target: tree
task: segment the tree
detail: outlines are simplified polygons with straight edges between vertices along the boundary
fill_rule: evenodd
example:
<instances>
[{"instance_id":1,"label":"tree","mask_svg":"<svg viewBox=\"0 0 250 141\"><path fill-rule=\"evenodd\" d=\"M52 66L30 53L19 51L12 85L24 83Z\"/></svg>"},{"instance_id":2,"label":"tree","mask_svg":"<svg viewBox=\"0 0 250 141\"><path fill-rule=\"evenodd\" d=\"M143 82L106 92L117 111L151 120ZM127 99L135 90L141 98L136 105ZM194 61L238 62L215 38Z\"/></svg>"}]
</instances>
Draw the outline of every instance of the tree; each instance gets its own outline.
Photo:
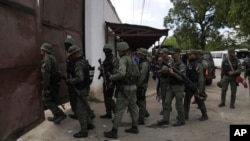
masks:
<instances>
[{"instance_id":1,"label":"tree","mask_svg":"<svg viewBox=\"0 0 250 141\"><path fill-rule=\"evenodd\" d=\"M195 48L205 50L206 45L209 38L211 41L211 39L215 33L219 35L218 29L222 26L220 21L219 18L216 18L215 11L216 4L217 0L170 0L173 4L173 8L170 9L168 14L164 19L164 26L171 29L175 28L174 35L176 37L177 43L183 45L181 46L187 49L190 48Z\"/></svg>"},{"instance_id":2,"label":"tree","mask_svg":"<svg viewBox=\"0 0 250 141\"><path fill-rule=\"evenodd\" d=\"M180 46L177 42L175 37L174 36L170 36L167 38L165 38L162 44L165 45L179 46Z\"/></svg>"}]
</instances>

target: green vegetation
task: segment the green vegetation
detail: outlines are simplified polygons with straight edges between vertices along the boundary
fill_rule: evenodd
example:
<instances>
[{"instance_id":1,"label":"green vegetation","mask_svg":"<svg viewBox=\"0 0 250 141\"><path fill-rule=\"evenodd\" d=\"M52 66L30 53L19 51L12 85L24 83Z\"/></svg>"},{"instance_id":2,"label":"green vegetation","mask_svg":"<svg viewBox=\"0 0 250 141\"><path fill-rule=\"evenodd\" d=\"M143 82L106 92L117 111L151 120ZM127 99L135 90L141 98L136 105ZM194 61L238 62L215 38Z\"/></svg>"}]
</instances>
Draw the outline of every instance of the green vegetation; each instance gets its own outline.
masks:
<instances>
[{"instance_id":1,"label":"green vegetation","mask_svg":"<svg viewBox=\"0 0 250 141\"><path fill-rule=\"evenodd\" d=\"M206 50L222 50L227 48L231 46L239 48L247 48L250 41L248 36L250 32L250 18L246 18L250 13L250 9L248 8L250 5L250 1L244 0L240 1L232 0L170 0L173 4L173 8L170 9L168 15L164 19L164 26L174 31L174 35L169 37L164 40L163 44L168 45L180 46L183 49L190 49L192 48ZM222 29L226 27L233 29L234 33L229 33L226 36L219 32Z\"/></svg>"}]
</instances>

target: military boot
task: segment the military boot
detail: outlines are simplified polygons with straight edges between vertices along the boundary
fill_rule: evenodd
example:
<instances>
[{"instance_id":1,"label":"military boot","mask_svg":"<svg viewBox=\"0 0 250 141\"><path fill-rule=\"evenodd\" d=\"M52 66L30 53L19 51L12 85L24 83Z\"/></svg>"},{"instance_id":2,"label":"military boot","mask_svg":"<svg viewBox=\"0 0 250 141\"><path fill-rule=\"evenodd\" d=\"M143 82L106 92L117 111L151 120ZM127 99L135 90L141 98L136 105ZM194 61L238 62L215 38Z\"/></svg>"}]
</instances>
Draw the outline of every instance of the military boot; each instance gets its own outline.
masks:
<instances>
[{"instance_id":1,"label":"military boot","mask_svg":"<svg viewBox=\"0 0 250 141\"><path fill-rule=\"evenodd\" d=\"M127 129L125 129L125 132L130 133L138 134L139 133L138 128L137 126L132 126L131 128Z\"/></svg>"},{"instance_id":2,"label":"military boot","mask_svg":"<svg viewBox=\"0 0 250 141\"><path fill-rule=\"evenodd\" d=\"M77 115L75 114L68 114L69 117L73 119L78 119Z\"/></svg>"},{"instance_id":3,"label":"military boot","mask_svg":"<svg viewBox=\"0 0 250 141\"><path fill-rule=\"evenodd\" d=\"M83 138L88 137L88 132L84 131L81 130L81 131L73 135L75 138Z\"/></svg>"},{"instance_id":4,"label":"military boot","mask_svg":"<svg viewBox=\"0 0 250 141\"><path fill-rule=\"evenodd\" d=\"M118 133L117 129L112 128L112 130L108 132L104 132L104 136L108 138L112 138L116 139L117 137L117 131Z\"/></svg>"},{"instance_id":5,"label":"military boot","mask_svg":"<svg viewBox=\"0 0 250 141\"><path fill-rule=\"evenodd\" d=\"M205 115L200 118L198 119L201 121L203 121L208 120L208 116L206 115Z\"/></svg>"},{"instance_id":6,"label":"military boot","mask_svg":"<svg viewBox=\"0 0 250 141\"><path fill-rule=\"evenodd\" d=\"M112 114L110 113L106 113L108 114L102 115L101 114L100 118L112 119Z\"/></svg>"},{"instance_id":7,"label":"military boot","mask_svg":"<svg viewBox=\"0 0 250 141\"><path fill-rule=\"evenodd\" d=\"M219 104L218 107L224 107L225 105L225 103L223 102Z\"/></svg>"},{"instance_id":8,"label":"military boot","mask_svg":"<svg viewBox=\"0 0 250 141\"><path fill-rule=\"evenodd\" d=\"M59 123L67 117L64 113L62 114L55 119L54 122L56 124L61 124Z\"/></svg>"},{"instance_id":9,"label":"military boot","mask_svg":"<svg viewBox=\"0 0 250 141\"><path fill-rule=\"evenodd\" d=\"M144 118L140 117L138 121L138 125L145 125L144 120Z\"/></svg>"},{"instance_id":10,"label":"military boot","mask_svg":"<svg viewBox=\"0 0 250 141\"><path fill-rule=\"evenodd\" d=\"M157 125L168 125L169 123L169 121L163 119L159 121L157 121Z\"/></svg>"},{"instance_id":11,"label":"military boot","mask_svg":"<svg viewBox=\"0 0 250 141\"><path fill-rule=\"evenodd\" d=\"M87 127L88 130L91 130L95 128L95 125L91 124L88 124Z\"/></svg>"},{"instance_id":12,"label":"military boot","mask_svg":"<svg viewBox=\"0 0 250 141\"><path fill-rule=\"evenodd\" d=\"M58 117L55 116L53 117L48 117L47 120L50 121L56 121L54 120Z\"/></svg>"}]
</instances>

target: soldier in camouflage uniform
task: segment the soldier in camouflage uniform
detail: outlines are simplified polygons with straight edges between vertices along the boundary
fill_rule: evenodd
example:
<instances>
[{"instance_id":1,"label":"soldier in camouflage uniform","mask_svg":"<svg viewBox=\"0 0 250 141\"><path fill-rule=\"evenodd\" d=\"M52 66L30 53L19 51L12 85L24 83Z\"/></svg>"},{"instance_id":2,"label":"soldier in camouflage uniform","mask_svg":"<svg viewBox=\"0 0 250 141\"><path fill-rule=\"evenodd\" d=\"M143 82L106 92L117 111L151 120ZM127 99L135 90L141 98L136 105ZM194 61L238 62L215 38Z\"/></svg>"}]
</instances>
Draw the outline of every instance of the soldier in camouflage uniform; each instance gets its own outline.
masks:
<instances>
[{"instance_id":1,"label":"soldier in camouflage uniform","mask_svg":"<svg viewBox=\"0 0 250 141\"><path fill-rule=\"evenodd\" d=\"M70 103L73 114L68 114L69 117L73 119L77 119L77 117L75 113L76 113L76 106L75 108L76 104L77 96L76 96L72 87L72 86L69 85L68 87L68 91L70 99ZM66 60L67 77L68 79L74 75L75 61L71 59L68 56ZM65 50L68 52L69 47L76 44L75 40L70 36L68 35L64 42ZM95 116L93 112L90 108L90 107L89 105L87 109L89 116L93 119Z\"/></svg>"},{"instance_id":2,"label":"soldier in camouflage uniform","mask_svg":"<svg viewBox=\"0 0 250 141\"><path fill-rule=\"evenodd\" d=\"M162 87L166 87L166 95L163 110L163 119L157 122L158 125L168 125L169 123L171 108L171 106L173 98L175 98L176 104L175 102L177 112L178 114L178 118L177 116L178 121L172 125L175 126L180 126L185 124L184 113L184 108L183 104L184 92L185 87L184 82L182 76L181 76L174 71L173 72L173 68L166 66L164 61L162 69L162 71L161 75L163 75L167 78L165 78L167 81L165 86ZM181 50L178 48L174 48L174 52L172 55L172 57L174 60L172 67L176 68L178 71L184 75L185 75L186 67L180 58L180 54Z\"/></svg>"},{"instance_id":3,"label":"soldier in camouflage uniform","mask_svg":"<svg viewBox=\"0 0 250 141\"><path fill-rule=\"evenodd\" d=\"M168 76L168 68L166 66L162 65L163 63L161 65L161 67L159 71L158 69L158 73L160 76L160 89L162 101L162 110L164 107L164 103L166 98L167 88L168 83L167 85L168 81L169 83ZM173 63L173 59L167 55L170 53L168 49L164 48L160 50L159 54L162 59L162 61L163 62L167 64L171 64ZM163 109L161 112L161 115L163 115Z\"/></svg>"},{"instance_id":4,"label":"soldier in camouflage uniform","mask_svg":"<svg viewBox=\"0 0 250 141\"><path fill-rule=\"evenodd\" d=\"M119 68L117 72L110 76L110 79L115 82L116 82L116 86L119 90L118 95L117 93L116 110L115 117L113 121L113 126L112 130L108 132L104 132L104 136L110 138L117 138L117 130L121 122L123 115L127 107L132 119L132 127L128 129L125 130L125 132L130 133L135 133L135 134L139 133L137 126L138 124L138 108L136 104L136 99L137 101L136 94L137 88L136 86L137 78L139 75L139 71L138 67L136 63L132 58L132 57L128 55L128 51L129 47L127 43L125 42L121 42L117 44L117 50L120 57L119 62Z\"/></svg>"},{"instance_id":5,"label":"soldier in camouflage uniform","mask_svg":"<svg viewBox=\"0 0 250 141\"><path fill-rule=\"evenodd\" d=\"M114 114L115 112L115 102L113 98L115 85L109 85L110 81L111 82L109 78L107 77L106 78L106 81L108 81L103 83L103 87L104 101L106 109L106 113L105 115L101 115L100 118L105 118L112 119L112 110ZM109 75L109 74L113 74L114 69L118 69L118 60L112 53L112 46L109 44L105 44L103 50L105 54L105 61L104 59L103 64L105 76L110 76ZM101 70L101 67L97 68L100 70ZM102 75L104 78L103 74Z\"/></svg>"},{"instance_id":6,"label":"soldier in camouflage uniform","mask_svg":"<svg viewBox=\"0 0 250 141\"><path fill-rule=\"evenodd\" d=\"M221 76L222 82L221 80L222 85L221 94L221 103L217 106L219 107L223 107L225 106L226 94L228 87L228 86L230 82L231 90L231 95L230 108L233 109L235 108L235 104L237 88L238 85L236 81L236 77L240 75L241 73L241 63L235 56L235 51L233 48L229 48L231 49L228 49L228 57L225 58L222 63L221 70ZM229 63L229 59L231 61ZM230 67L230 63L231 62L231 65ZM231 67L232 66L232 69Z\"/></svg>"},{"instance_id":7,"label":"soldier in camouflage uniform","mask_svg":"<svg viewBox=\"0 0 250 141\"><path fill-rule=\"evenodd\" d=\"M199 52L195 50L192 50L189 55L189 63L187 67L186 74L187 78L191 81L192 81L194 85L198 88L198 93L201 93L205 91L205 85L204 68L202 62L197 56ZM186 92L184 101L185 119L189 119L190 104L192 96L194 95L194 92L187 87L186 88L185 92ZM208 119L206 107L205 102L205 100L203 100L195 96L196 97L194 97L202 114L201 118L198 120L203 121L204 121Z\"/></svg>"},{"instance_id":8,"label":"soldier in camouflage uniform","mask_svg":"<svg viewBox=\"0 0 250 141\"><path fill-rule=\"evenodd\" d=\"M139 67L140 75L137 82L137 104L139 108L139 117L138 124L140 125L144 125L144 118L147 112L146 105L146 92L147 90L149 77L150 67L149 61L147 59L148 52L147 49L141 48L140 47L137 53L139 58Z\"/></svg>"},{"instance_id":9,"label":"soldier in camouflage uniform","mask_svg":"<svg viewBox=\"0 0 250 141\"><path fill-rule=\"evenodd\" d=\"M58 69L58 65L55 58L51 53L52 53L52 45L48 43L43 43L40 49L41 49L41 54L43 57L41 61L42 67L41 65L42 81L42 93L44 106L48 108L52 113L54 117L48 117L49 122L50 121L52 121L56 124L60 124L60 122L66 118L66 116L62 110L57 106L57 96L58 94L60 77L61 77Z\"/></svg>"},{"instance_id":10,"label":"soldier in camouflage uniform","mask_svg":"<svg viewBox=\"0 0 250 141\"><path fill-rule=\"evenodd\" d=\"M72 45L68 50L68 56L71 60L75 62L75 64L74 73L72 77L66 80L66 84L71 86L72 88L72 92L76 97L76 104L75 106L76 114L80 123L81 127L81 131L75 134L74 135L75 138L79 138L88 137L88 129L93 129L94 127L93 123L87 111L88 107L87 96L88 96L90 87L88 83L87 85L87 73L85 69L83 57L81 55L80 51L81 49L76 45Z\"/></svg>"}]
</instances>

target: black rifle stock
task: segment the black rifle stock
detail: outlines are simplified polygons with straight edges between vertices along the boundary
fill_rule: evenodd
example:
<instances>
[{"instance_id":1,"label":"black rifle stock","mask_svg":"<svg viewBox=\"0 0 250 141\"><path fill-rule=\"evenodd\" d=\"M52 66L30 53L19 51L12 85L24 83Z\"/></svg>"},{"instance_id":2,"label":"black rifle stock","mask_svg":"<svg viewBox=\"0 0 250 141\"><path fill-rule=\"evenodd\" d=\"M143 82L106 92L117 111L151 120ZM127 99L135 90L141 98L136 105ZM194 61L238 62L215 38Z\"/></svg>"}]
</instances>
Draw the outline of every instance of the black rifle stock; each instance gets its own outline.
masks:
<instances>
[{"instance_id":1,"label":"black rifle stock","mask_svg":"<svg viewBox=\"0 0 250 141\"><path fill-rule=\"evenodd\" d=\"M185 87L195 93L195 91L196 93L198 89L189 78L188 78L177 69L173 66L169 64L165 63L164 63L166 66L173 69L173 71L183 78L184 84L185 82Z\"/></svg>"},{"instance_id":2,"label":"black rifle stock","mask_svg":"<svg viewBox=\"0 0 250 141\"><path fill-rule=\"evenodd\" d=\"M107 81L107 78L105 72L103 64L101 60L102 59L98 59L99 65L100 63L101 70L100 75L98 77L99 80L101 76L102 77L103 77L104 84L106 91L108 87Z\"/></svg>"},{"instance_id":3,"label":"black rifle stock","mask_svg":"<svg viewBox=\"0 0 250 141\"><path fill-rule=\"evenodd\" d=\"M123 84L120 81L113 81L114 84L115 84L117 90L115 92L115 95L117 95L118 92L120 91L125 97L128 98L128 94L127 93L125 93L125 91L124 91L123 87L121 85ZM111 76L111 74L108 72L108 75ZM118 90L118 91L117 91Z\"/></svg>"},{"instance_id":4,"label":"black rifle stock","mask_svg":"<svg viewBox=\"0 0 250 141\"><path fill-rule=\"evenodd\" d=\"M77 94L77 95L82 98L80 99L86 104L88 104L87 100L81 96L79 90L73 85L70 85L73 89ZM66 78L63 74L62 78L67 86L68 85L70 84L68 84L66 82Z\"/></svg>"}]
</instances>

